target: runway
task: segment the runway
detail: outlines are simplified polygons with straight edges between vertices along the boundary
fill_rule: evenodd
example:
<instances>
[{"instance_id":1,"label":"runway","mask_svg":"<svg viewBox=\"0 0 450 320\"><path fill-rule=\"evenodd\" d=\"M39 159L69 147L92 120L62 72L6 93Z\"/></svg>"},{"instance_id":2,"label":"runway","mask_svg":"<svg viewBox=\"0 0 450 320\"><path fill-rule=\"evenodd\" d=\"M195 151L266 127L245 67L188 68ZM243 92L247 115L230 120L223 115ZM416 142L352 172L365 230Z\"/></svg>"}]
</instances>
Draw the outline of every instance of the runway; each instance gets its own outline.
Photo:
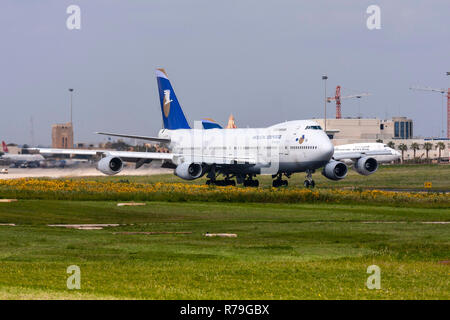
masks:
<instances>
[{"instance_id":1,"label":"runway","mask_svg":"<svg viewBox=\"0 0 450 320\"><path fill-rule=\"evenodd\" d=\"M75 177L98 176L105 176L99 171L91 166L87 168L8 168L8 174L0 174L0 179L34 178L40 178L45 177L52 178ZM147 175L170 174L174 171L170 169L158 168L151 167L135 169L132 167L126 167L116 176L138 176Z\"/></svg>"}]
</instances>

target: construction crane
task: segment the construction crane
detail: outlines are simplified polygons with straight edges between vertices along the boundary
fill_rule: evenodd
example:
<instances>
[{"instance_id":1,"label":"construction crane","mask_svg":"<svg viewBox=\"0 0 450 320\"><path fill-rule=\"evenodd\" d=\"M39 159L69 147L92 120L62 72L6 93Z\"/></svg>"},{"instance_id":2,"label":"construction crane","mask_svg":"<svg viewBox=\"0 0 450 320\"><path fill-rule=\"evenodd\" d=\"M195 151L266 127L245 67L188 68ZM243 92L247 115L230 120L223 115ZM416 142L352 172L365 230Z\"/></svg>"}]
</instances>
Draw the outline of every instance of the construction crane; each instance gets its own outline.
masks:
<instances>
[{"instance_id":1,"label":"construction crane","mask_svg":"<svg viewBox=\"0 0 450 320\"><path fill-rule=\"evenodd\" d=\"M364 96L368 96L372 94L368 93L364 93L351 95L345 96L341 96L340 90L341 92L341 86L338 85L336 88L336 92L334 97L327 97L327 102L329 103L334 100L336 101L336 119L341 119L341 100L345 99L356 98L360 98Z\"/></svg>"},{"instance_id":2,"label":"construction crane","mask_svg":"<svg viewBox=\"0 0 450 320\"><path fill-rule=\"evenodd\" d=\"M450 139L450 88L447 90L443 88L435 88L427 87L413 86L415 87L410 87L411 90L417 90L424 91L437 92L442 94L442 125L441 123L442 129L442 135L444 135L444 123L443 125L444 117L444 97L446 92L447 94L447 138Z\"/></svg>"}]
</instances>

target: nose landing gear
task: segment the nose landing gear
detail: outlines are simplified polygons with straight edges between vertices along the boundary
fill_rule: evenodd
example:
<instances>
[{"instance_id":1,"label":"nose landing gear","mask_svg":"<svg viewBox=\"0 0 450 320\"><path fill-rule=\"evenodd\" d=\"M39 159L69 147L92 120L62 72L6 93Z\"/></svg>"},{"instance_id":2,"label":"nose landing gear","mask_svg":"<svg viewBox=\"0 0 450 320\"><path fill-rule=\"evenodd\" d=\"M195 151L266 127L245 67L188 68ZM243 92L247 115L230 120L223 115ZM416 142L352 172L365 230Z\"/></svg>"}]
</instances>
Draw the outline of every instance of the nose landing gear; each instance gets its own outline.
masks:
<instances>
[{"instance_id":1,"label":"nose landing gear","mask_svg":"<svg viewBox=\"0 0 450 320\"><path fill-rule=\"evenodd\" d=\"M315 183L313 179L312 178L312 173L314 173L314 170L307 170L306 173L307 174L306 179L304 182L304 186L307 188L311 187L312 188L316 187L315 186Z\"/></svg>"}]
</instances>

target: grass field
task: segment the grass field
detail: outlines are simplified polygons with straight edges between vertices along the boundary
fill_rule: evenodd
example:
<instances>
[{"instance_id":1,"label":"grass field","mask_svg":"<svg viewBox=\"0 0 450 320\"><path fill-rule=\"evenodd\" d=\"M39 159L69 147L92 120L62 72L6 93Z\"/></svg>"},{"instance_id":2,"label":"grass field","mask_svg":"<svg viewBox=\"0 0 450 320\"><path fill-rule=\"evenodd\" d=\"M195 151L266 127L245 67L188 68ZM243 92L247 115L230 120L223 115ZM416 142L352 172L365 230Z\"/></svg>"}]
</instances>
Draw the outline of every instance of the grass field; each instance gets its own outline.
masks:
<instances>
[{"instance_id":1,"label":"grass field","mask_svg":"<svg viewBox=\"0 0 450 320\"><path fill-rule=\"evenodd\" d=\"M24 200L14 203L0 203L0 223L17 223L17 227L0 226L0 299L55 299L109 299L113 298L136 299L402 299L450 299L450 265L442 262L450 259L450 224L430 224L422 222L450 221L449 209L396 208L379 206L308 204L250 204L150 202L141 207L117 207L115 202L89 201L54 201ZM78 230L50 227L46 224L64 224L68 223L118 223L122 226L97 230ZM66 285L66 267L74 264L81 268L81 290L67 290ZM366 289L367 266L377 264L381 269L381 290ZM163 231L192 232L192 234L134 235L113 234L122 231ZM237 238L209 238L202 236L206 232L226 232L239 234Z\"/></svg>"},{"instance_id":2,"label":"grass field","mask_svg":"<svg viewBox=\"0 0 450 320\"><path fill-rule=\"evenodd\" d=\"M348 179L338 182L329 181L316 174L318 198L309 198L311 192L300 189L304 176L299 174L292 177L289 189L270 190L270 177L261 177L263 187L248 193L244 189L190 188L196 191L186 198L167 191L154 193L167 201L150 201L139 207L117 207L117 201L104 201L103 187L109 192L108 199L123 199L123 194L113 190L136 187L132 183L151 184L157 182L177 183L179 179L171 175L140 177L90 177L86 179L104 183L99 192L76 191L81 178L73 178L74 184L59 180L42 183L38 180L25 187L20 183L16 188L4 182L0 188L0 198L17 194L19 202L0 203L0 223L13 223L17 226L0 225L0 299L320 299L450 299L450 217L449 194L410 194L400 198L395 193L377 194L377 198L362 199L359 191L340 193L341 187L401 189L421 190L424 181L432 181L434 190L450 191L450 166L421 165L417 166L384 166L373 176L363 177L350 171ZM366 287L367 267L375 264L381 268L381 290L370 290ZM81 290L68 290L66 268L77 264L81 270ZM51 224L103 224L121 224L99 230L79 230L47 226ZM207 233L236 233L238 238L211 238L203 236ZM119 232L191 232L187 234L116 234ZM277 196L296 194L289 203L273 203ZM53 200L52 196L64 199L77 192L84 201ZM223 192L235 192L234 203L227 202L219 195ZM208 197L216 197L222 201L199 202L202 192ZM188 188L176 186L178 193L191 192ZM46 184L55 186L55 192L46 192ZM252 199L253 192L262 203L247 202ZM204 184L202 179L191 184Z\"/></svg>"}]
</instances>

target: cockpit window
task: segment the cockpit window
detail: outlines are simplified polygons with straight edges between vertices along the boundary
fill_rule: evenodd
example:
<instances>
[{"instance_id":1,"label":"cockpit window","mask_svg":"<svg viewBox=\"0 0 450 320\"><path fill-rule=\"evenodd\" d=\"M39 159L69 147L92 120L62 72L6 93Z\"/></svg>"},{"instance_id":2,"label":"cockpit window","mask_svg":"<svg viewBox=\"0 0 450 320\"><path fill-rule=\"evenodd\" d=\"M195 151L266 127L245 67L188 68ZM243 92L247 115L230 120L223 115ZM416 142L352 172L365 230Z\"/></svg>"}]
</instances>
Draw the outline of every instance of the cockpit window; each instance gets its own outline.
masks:
<instances>
[{"instance_id":1,"label":"cockpit window","mask_svg":"<svg viewBox=\"0 0 450 320\"><path fill-rule=\"evenodd\" d=\"M315 126L306 126L306 128L304 129L309 130L307 129L314 130L322 130L321 126L317 126L319 125Z\"/></svg>"}]
</instances>

